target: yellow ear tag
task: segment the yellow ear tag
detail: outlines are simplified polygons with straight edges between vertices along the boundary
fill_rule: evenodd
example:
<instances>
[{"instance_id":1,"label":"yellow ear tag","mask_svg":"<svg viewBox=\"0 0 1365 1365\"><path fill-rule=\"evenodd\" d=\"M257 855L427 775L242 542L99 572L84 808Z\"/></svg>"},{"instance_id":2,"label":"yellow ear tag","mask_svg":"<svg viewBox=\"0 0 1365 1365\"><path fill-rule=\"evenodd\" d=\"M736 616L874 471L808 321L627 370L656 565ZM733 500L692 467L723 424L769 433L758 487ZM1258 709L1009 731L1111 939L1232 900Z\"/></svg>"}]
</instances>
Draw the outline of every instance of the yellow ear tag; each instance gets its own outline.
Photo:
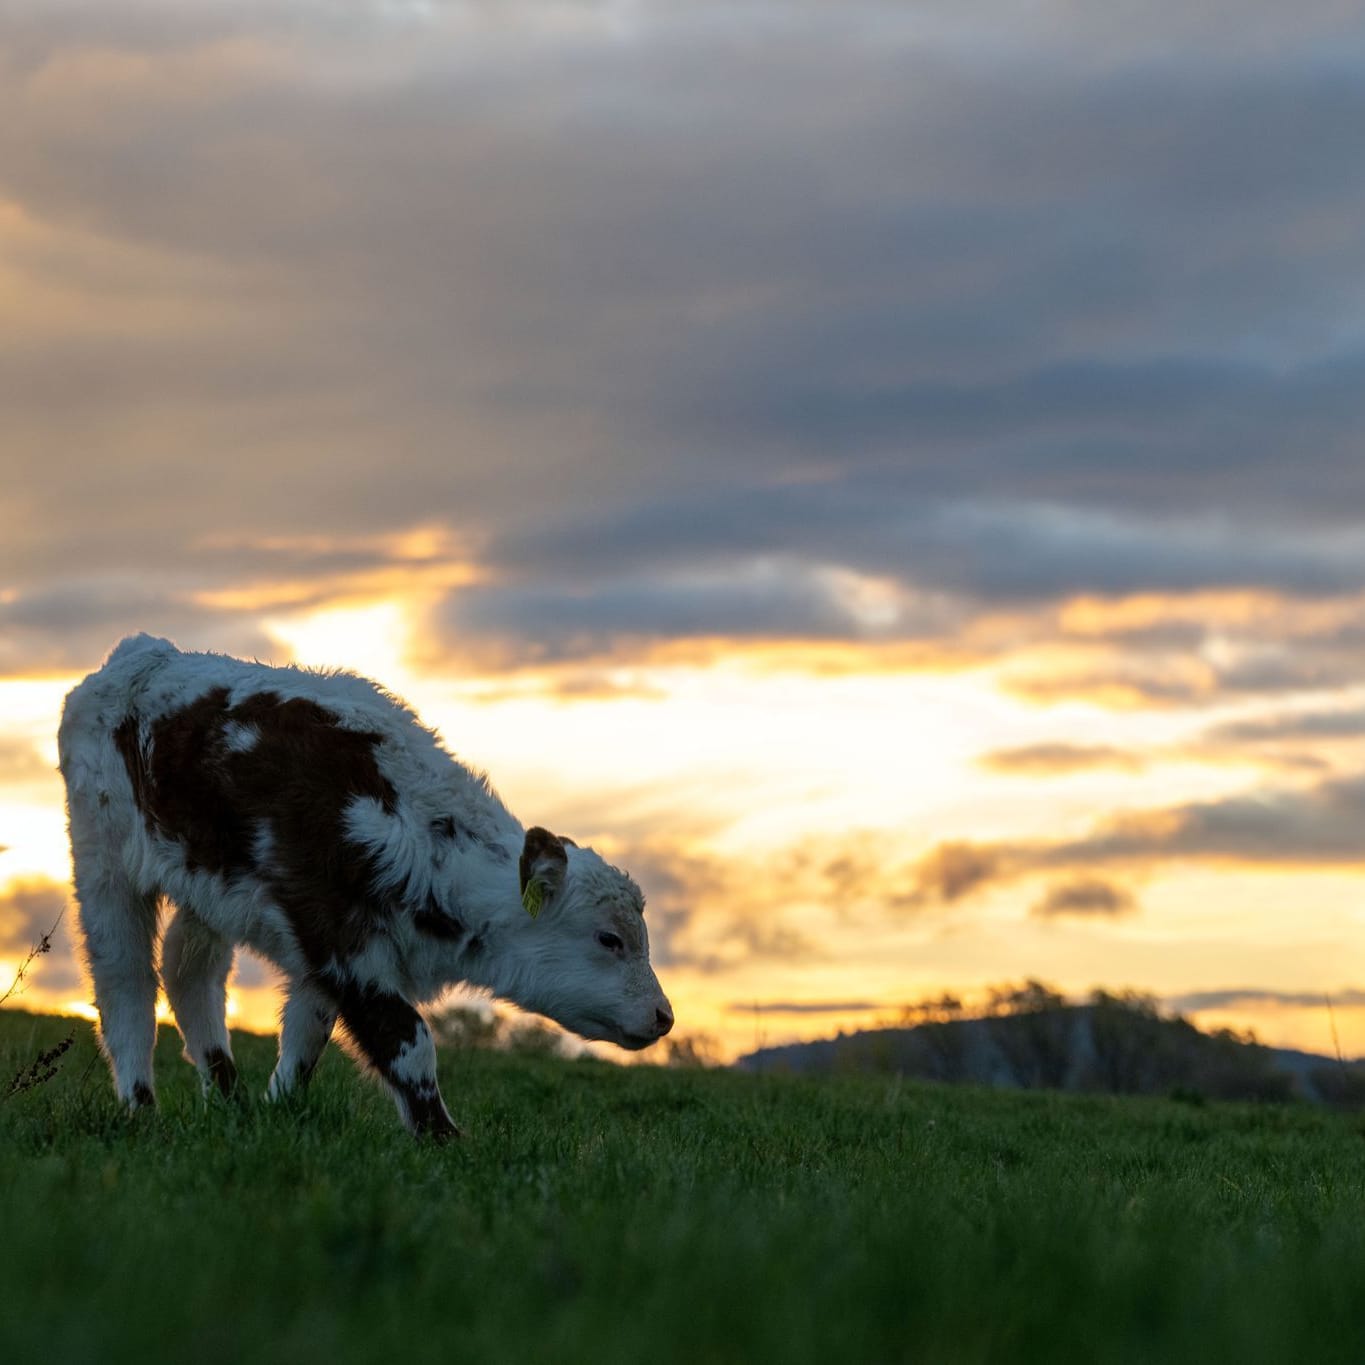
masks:
<instances>
[{"instance_id":1,"label":"yellow ear tag","mask_svg":"<svg viewBox=\"0 0 1365 1365\"><path fill-rule=\"evenodd\" d=\"M542 910L544 895L543 888L538 881L530 880L523 893L522 902L524 907L532 919L536 919Z\"/></svg>"}]
</instances>

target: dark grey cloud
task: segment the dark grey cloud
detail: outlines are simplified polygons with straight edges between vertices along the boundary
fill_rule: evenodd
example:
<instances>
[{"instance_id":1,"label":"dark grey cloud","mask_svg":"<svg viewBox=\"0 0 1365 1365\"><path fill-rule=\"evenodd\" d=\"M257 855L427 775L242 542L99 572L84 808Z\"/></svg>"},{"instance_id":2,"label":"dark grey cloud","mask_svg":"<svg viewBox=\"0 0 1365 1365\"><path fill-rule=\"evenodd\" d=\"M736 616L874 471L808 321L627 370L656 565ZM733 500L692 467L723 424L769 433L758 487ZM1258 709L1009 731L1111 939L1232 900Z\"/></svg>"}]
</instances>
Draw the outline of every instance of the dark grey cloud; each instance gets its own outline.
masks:
<instances>
[{"instance_id":1,"label":"dark grey cloud","mask_svg":"<svg viewBox=\"0 0 1365 1365\"><path fill-rule=\"evenodd\" d=\"M1306 596L1340 597L1359 591L1365 562L1365 537L1289 532L1266 526L1255 534L1220 517L1139 523L1107 512L1031 504L919 502L907 481L881 478L755 489L724 485L693 495L576 520L567 512L552 529L495 535L483 549L498 581L454 590L432 625L451 646L492 638L511 652L529 645L547 658L589 656L624 642L698 636L959 642L965 625L994 609L1030 610L1080 593L1101 596L1255 588ZM1153 700L1187 701L1210 693L1269 692L1333 685L1362 662L1362 641L1334 635L1287 653L1274 633L1262 639L1252 625L1246 648L1215 661L1206 647L1215 634L1228 641L1230 629L1219 621L1184 621L1118 626L1088 643L1121 646L1137 661L1116 672L1110 660L1098 671L1101 682L1119 681ZM840 575L859 577L885 588L871 611ZM1041 616L1031 627L1034 642L1066 633ZM1049 672L1039 685L1068 689L1088 681ZM1171 654L1200 664L1194 676L1169 669ZM1243 625L1230 628L1233 641L1248 634Z\"/></svg>"},{"instance_id":2,"label":"dark grey cloud","mask_svg":"<svg viewBox=\"0 0 1365 1365\"><path fill-rule=\"evenodd\" d=\"M1133 912L1137 907L1136 899L1127 888L1101 878L1084 876L1052 884L1041 899L1035 903L1030 912L1034 917L1047 918L1070 916L1093 917L1112 917Z\"/></svg>"},{"instance_id":3,"label":"dark grey cloud","mask_svg":"<svg viewBox=\"0 0 1365 1365\"><path fill-rule=\"evenodd\" d=\"M798 1015L839 1014L874 1012L887 1007L874 1002L862 1001L827 1001L805 1002L773 1001L732 1001L725 1006L726 1011L733 1014Z\"/></svg>"},{"instance_id":4,"label":"dark grey cloud","mask_svg":"<svg viewBox=\"0 0 1365 1365\"><path fill-rule=\"evenodd\" d=\"M856 586L834 569L776 557L758 563L652 575L605 575L592 582L554 580L482 584L453 591L429 619L432 636L452 651L474 651L520 661L558 661L592 657L675 640L718 638L757 640L949 642L967 614L950 601L906 598L869 604L859 598Z\"/></svg>"},{"instance_id":5,"label":"dark grey cloud","mask_svg":"<svg viewBox=\"0 0 1365 1365\"><path fill-rule=\"evenodd\" d=\"M32 960L11 1001L21 1000L26 985L39 985L45 990L64 990L74 988L81 980L71 936L71 918L75 914L69 886L40 877L13 880L0 891L0 952L21 961L51 932L50 950ZM0 980L0 993L10 987L11 979Z\"/></svg>"},{"instance_id":6,"label":"dark grey cloud","mask_svg":"<svg viewBox=\"0 0 1365 1365\"><path fill-rule=\"evenodd\" d=\"M1163 1003L1174 1011L1193 1013L1210 1010L1255 1008L1259 1007L1324 1008L1328 1006L1350 1008L1365 1006L1365 990L1349 987L1327 992L1301 992L1280 990L1259 986L1199 990L1166 997Z\"/></svg>"},{"instance_id":7,"label":"dark grey cloud","mask_svg":"<svg viewBox=\"0 0 1365 1365\"><path fill-rule=\"evenodd\" d=\"M121 637L144 630L173 639L184 648L208 648L249 657L268 658L274 646L256 622L255 613L217 610L197 604L186 596L160 591L137 579L122 587L108 582L89 582L80 585L62 584L25 593L0 606L0 674L69 669L75 671L94 668Z\"/></svg>"},{"instance_id":8,"label":"dark grey cloud","mask_svg":"<svg viewBox=\"0 0 1365 1365\"><path fill-rule=\"evenodd\" d=\"M613 580L595 591L547 588L530 591L513 586L468 589L452 594L445 621L456 640L484 634L498 634L526 641L530 649L572 654L600 652L621 638L682 638L704 636L842 638L858 633L856 620L809 576L798 568L750 576L748 583L735 577L645 583Z\"/></svg>"},{"instance_id":9,"label":"dark grey cloud","mask_svg":"<svg viewBox=\"0 0 1365 1365\"><path fill-rule=\"evenodd\" d=\"M1365 843L1359 835L1365 825L1365 775L1327 778L1308 788L1270 788L1221 799L1125 813L1100 822L1091 833L1074 839L1007 843L941 842L924 855L913 870L909 906L954 904L984 890L1040 872L1067 870L1081 878L1070 886L1083 900L1087 889L1094 890L1095 910L1103 899L1116 908L1127 908L1090 883L1091 869L1116 866L1149 868L1167 861L1193 860L1298 867L1354 867L1365 865ZM1041 914L1051 901L1051 891L1037 909ZM1066 886L1057 894L1066 899Z\"/></svg>"},{"instance_id":10,"label":"dark grey cloud","mask_svg":"<svg viewBox=\"0 0 1365 1365\"><path fill-rule=\"evenodd\" d=\"M1300 535L1266 526L1256 537L1221 513L1144 521L1109 512L1026 501L922 499L906 475L811 480L796 486L746 487L727 484L667 501L653 501L574 522L564 515L552 529L495 537L486 552L504 571L523 574L535 570L585 581L616 573L648 573L700 564L739 569L766 555L796 555L816 564L835 563L904 579L914 585L998 601L1028 601L1087 591L1099 594L1257 586L1314 594L1359 591L1365 566L1365 533Z\"/></svg>"},{"instance_id":11,"label":"dark grey cloud","mask_svg":"<svg viewBox=\"0 0 1365 1365\"><path fill-rule=\"evenodd\" d=\"M1365 816L1365 776L1329 779L1305 790L1269 790L1117 818L1086 838L1057 845L1047 856L1048 861L1086 863L1189 857L1275 864L1357 865L1365 861L1365 845L1359 836Z\"/></svg>"},{"instance_id":12,"label":"dark grey cloud","mask_svg":"<svg viewBox=\"0 0 1365 1365\"><path fill-rule=\"evenodd\" d=\"M1365 709L1337 709L1331 710L1283 713L1226 723L1210 728L1206 737L1215 742L1233 744L1291 740L1354 739L1365 736Z\"/></svg>"},{"instance_id":13,"label":"dark grey cloud","mask_svg":"<svg viewBox=\"0 0 1365 1365\"><path fill-rule=\"evenodd\" d=\"M496 580L447 604L442 626L567 657L602 636L797 632L865 638L869 621L818 586L829 568L854 570L954 602L937 627L950 630L963 605L1034 604L1061 596L1253 586L1322 597L1361 584L1365 359L1356 338L1365 268L1362 43L1336 3L1116 6L1092 16L1057 2L1024 19L1012 5L770 4L319 6L35 1L0 14L0 244L17 284L0 324L1 454L12 511L0 549L0 580L37 600L120 573L157 629L185 593L224 581L199 534L365 536L438 521L487 562ZM125 628L112 598L92 594L90 640ZM788 585L754 586L755 567L777 556L792 567ZM890 638L928 628L909 607L875 628ZM96 648L74 626L64 659Z\"/></svg>"}]
</instances>

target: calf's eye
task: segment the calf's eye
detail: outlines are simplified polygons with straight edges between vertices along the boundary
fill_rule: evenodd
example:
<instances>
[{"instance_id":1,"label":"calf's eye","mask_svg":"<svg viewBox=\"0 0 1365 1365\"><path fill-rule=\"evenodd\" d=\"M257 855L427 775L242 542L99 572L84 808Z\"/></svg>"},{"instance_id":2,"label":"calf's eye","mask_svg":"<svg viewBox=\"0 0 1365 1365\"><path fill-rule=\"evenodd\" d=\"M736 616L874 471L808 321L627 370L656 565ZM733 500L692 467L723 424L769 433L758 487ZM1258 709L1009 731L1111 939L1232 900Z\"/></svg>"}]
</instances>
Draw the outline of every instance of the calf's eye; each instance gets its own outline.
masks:
<instances>
[{"instance_id":1,"label":"calf's eye","mask_svg":"<svg viewBox=\"0 0 1365 1365\"><path fill-rule=\"evenodd\" d=\"M597 940L601 946L613 952L623 952L624 945L622 939L614 933L603 931L597 934Z\"/></svg>"}]
</instances>

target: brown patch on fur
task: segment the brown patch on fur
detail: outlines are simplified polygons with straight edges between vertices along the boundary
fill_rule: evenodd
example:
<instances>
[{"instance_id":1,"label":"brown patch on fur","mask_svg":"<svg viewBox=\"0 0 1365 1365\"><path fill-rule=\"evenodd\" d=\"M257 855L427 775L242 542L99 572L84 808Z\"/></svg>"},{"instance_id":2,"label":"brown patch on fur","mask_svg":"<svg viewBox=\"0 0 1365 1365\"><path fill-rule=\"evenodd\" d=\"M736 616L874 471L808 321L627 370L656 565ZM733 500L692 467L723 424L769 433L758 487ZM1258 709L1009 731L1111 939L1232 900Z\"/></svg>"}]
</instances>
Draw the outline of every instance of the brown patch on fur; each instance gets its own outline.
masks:
<instances>
[{"instance_id":1,"label":"brown patch on fur","mask_svg":"<svg viewBox=\"0 0 1365 1365\"><path fill-rule=\"evenodd\" d=\"M425 907L413 914L412 921L415 928L427 936L447 942L456 942L465 936L466 930L462 923L445 912L436 900L434 896L430 896Z\"/></svg>"},{"instance_id":2,"label":"brown patch on fur","mask_svg":"<svg viewBox=\"0 0 1365 1365\"><path fill-rule=\"evenodd\" d=\"M183 845L187 869L227 873L249 867L250 832L238 800L222 732L228 712L228 689L216 688L155 723L151 729L143 810L156 829Z\"/></svg>"},{"instance_id":3,"label":"brown patch on fur","mask_svg":"<svg viewBox=\"0 0 1365 1365\"><path fill-rule=\"evenodd\" d=\"M418 1011L402 998L374 987L347 981L339 985L337 996L341 1021L354 1042L368 1061L385 1075L404 1047L416 1042L425 1026Z\"/></svg>"},{"instance_id":4,"label":"brown patch on fur","mask_svg":"<svg viewBox=\"0 0 1365 1365\"><path fill-rule=\"evenodd\" d=\"M124 718L112 732L112 739L122 759L131 784L135 803L143 813L149 829L153 828L151 817L147 809L147 773L139 742L137 717L130 715Z\"/></svg>"},{"instance_id":5,"label":"brown patch on fur","mask_svg":"<svg viewBox=\"0 0 1365 1365\"><path fill-rule=\"evenodd\" d=\"M384 913L371 893L371 863L367 852L347 839L342 816L354 797L372 797L389 813L396 808L396 792L379 769L375 754L381 734L344 728L335 714L307 698L284 699L269 691L252 694L230 707L228 689L216 688L152 724L145 762L137 742L137 722L130 716L113 733L148 827L181 845L188 870L212 872L226 878L256 873L290 920L303 952L315 966L359 951ZM261 738L247 751L234 750L226 741L225 728L234 724L254 727ZM268 867L256 867L254 836L262 826L269 830L273 847Z\"/></svg>"},{"instance_id":6,"label":"brown patch on fur","mask_svg":"<svg viewBox=\"0 0 1365 1365\"><path fill-rule=\"evenodd\" d=\"M442 1102L435 1077L399 1076L393 1066L405 1048L417 1042L427 1029L417 1009L400 997L372 987L348 982L339 985L340 1018L356 1049L400 1096L416 1134L442 1140L461 1135Z\"/></svg>"}]
</instances>

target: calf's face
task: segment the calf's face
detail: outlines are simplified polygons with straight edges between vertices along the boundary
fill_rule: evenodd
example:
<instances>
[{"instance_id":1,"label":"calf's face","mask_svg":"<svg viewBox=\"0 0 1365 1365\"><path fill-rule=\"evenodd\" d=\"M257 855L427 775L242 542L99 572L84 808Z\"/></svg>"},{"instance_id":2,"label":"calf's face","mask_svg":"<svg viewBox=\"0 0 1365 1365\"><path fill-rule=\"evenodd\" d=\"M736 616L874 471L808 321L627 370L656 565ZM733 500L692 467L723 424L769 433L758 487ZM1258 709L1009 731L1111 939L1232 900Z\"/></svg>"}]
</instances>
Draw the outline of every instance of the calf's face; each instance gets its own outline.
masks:
<instances>
[{"instance_id":1,"label":"calf's face","mask_svg":"<svg viewBox=\"0 0 1365 1365\"><path fill-rule=\"evenodd\" d=\"M641 891L626 874L606 863L598 854L537 827L527 832L520 865L523 904L529 918L523 929L531 966L529 998L520 1002L587 1039L609 1041L633 1051L648 1047L670 1031L674 1013L651 967Z\"/></svg>"}]
</instances>

